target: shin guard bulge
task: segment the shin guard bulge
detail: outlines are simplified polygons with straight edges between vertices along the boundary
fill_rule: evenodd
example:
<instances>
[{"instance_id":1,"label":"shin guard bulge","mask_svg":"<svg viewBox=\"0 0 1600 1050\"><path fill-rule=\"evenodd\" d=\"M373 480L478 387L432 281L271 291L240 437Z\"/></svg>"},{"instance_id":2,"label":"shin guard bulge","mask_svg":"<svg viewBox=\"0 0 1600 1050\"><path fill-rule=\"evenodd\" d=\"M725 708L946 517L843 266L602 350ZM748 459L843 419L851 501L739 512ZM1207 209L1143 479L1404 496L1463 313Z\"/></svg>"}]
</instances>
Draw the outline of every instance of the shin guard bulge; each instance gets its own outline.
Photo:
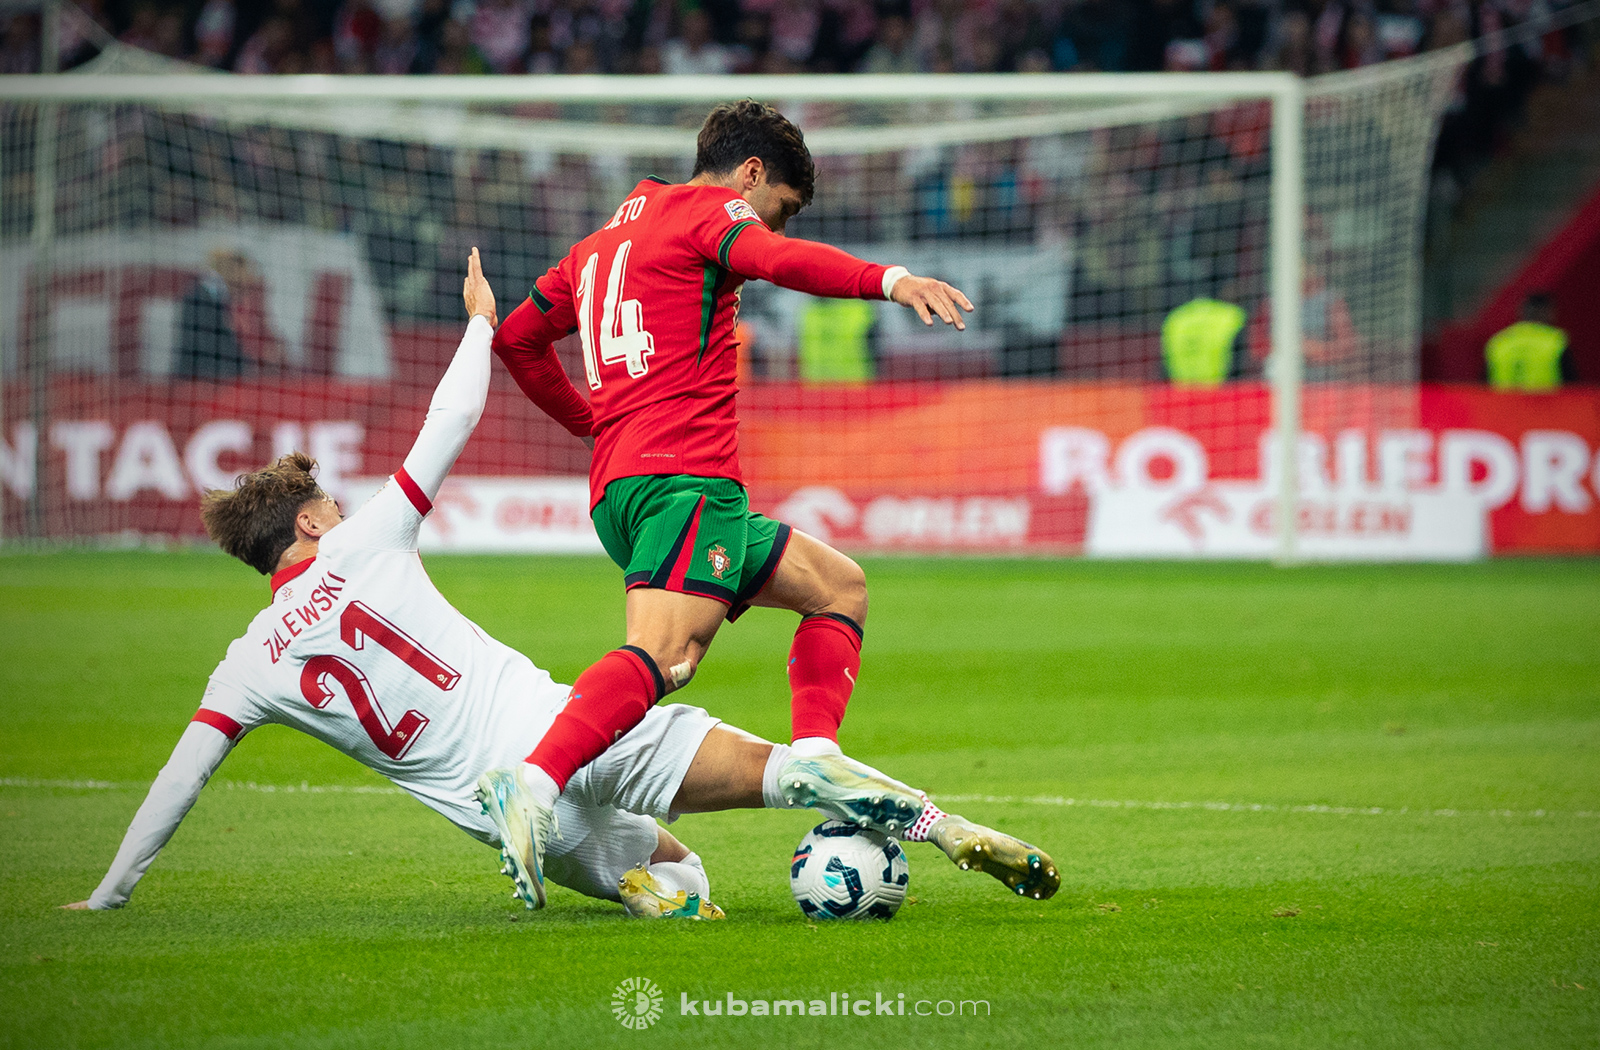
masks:
<instances>
[{"instance_id":1,"label":"shin guard bulge","mask_svg":"<svg viewBox=\"0 0 1600 1050\"><path fill-rule=\"evenodd\" d=\"M613 742L635 726L665 693L664 681L654 660L642 648L625 646L607 654L577 677L567 703L526 761L543 769L562 789L576 771L604 752Z\"/></svg>"}]
</instances>

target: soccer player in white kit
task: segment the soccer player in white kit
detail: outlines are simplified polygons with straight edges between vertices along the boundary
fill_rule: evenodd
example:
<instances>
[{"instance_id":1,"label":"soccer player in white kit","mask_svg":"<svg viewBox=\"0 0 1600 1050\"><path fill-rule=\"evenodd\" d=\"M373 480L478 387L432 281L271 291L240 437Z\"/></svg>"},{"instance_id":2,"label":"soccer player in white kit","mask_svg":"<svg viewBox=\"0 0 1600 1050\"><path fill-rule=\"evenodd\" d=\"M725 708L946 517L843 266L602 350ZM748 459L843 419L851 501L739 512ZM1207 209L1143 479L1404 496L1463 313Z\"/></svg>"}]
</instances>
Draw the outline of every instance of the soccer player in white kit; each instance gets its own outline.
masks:
<instances>
[{"instance_id":1,"label":"soccer player in white kit","mask_svg":"<svg viewBox=\"0 0 1600 1050\"><path fill-rule=\"evenodd\" d=\"M501 834L473 794L480 773L519 762L549 727L570 692L523 655L496 641L456 610L431 583L416 549L420 524L481 415L487 394L496 306L474 248L463 293L472 320L454 359L438 385L418 440L388 484L348 520L315 484L310 459L297 453L240 480L233 491L208 493L203 509L208 530L226 550L271 577L272 599L213 672L198 710L136 815L108 872L89 900L67 907L97 909L121 907L233 746L252 729L271 722L299 729L374 769L480 841L501 846ZM795 776L789 750L727 727L699 708L673 703L654 707L643 722L574 778L556 808L559 831L546 856L543 876L588 895L622 902L635 916L720 919L701 860L655 821L684 813L743 807L813 807L841 820L887 782L877 771L857 785L808 785L802 799L779 785L779 775ZM1034 846L943 813L927 835L959 864L993 873L1020 895L1047 898L1060 884L1052 861Z\"/></svg>"}]
</instances>

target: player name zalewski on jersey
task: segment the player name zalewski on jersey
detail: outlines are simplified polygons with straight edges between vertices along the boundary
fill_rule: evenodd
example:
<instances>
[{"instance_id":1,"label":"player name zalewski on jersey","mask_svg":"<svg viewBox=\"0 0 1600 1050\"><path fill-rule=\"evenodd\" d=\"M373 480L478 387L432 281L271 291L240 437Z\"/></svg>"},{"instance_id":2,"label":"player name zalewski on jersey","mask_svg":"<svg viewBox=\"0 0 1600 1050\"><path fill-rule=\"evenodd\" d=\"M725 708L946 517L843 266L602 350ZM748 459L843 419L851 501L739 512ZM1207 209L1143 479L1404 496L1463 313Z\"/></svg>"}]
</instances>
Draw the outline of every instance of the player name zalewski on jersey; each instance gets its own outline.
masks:
<instances>
[{"instance_id":1,"label":"player name zalewski on jersey","mask_svg":"<svg viewBox=\"0 0 1600 1050\"><path fill-rule=\"evenodd\" d=\"M422 516L393 480L361 510L322 538L317 555L274 576L272 599L213 672L202 707L236 723L235 737L267 722L291 726L325 742L388 777L460 826L484 828L470 792L477 772L522 757L517 745L541 735L566 692L523 656L491 638L446 601L430 581L413 544ZM495 703L496 692L512 687L529 699L527 704Z\"/></svg>"}]
</instances>

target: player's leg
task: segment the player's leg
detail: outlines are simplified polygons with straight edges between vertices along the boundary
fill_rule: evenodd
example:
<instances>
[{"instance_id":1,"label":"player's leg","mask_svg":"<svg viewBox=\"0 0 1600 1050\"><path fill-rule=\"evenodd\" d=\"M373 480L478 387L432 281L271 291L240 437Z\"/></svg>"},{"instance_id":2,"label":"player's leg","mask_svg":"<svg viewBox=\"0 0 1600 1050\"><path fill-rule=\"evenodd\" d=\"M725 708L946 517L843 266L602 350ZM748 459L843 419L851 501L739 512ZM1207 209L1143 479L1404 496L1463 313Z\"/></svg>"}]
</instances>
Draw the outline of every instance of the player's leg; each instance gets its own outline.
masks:
<instances>
[{"instance_id":1,"label":"player's leg","mask_svg":"<svg viewBox=\"0 0 1600 1050\"><path fill-rule=\"evenodd\" d=\"M747 498L742 487L731 480L668 476L627 478L611 482L593 515L597 531L610 556L623 568L627 597L627 644L603 657L578 677L566 706L528 760L530 781L561 790L573 774L640 722L652 705L691 680L734 598L745 545Z\"/></svg>"},{"instance_id":2,"label":"player's leg","mask_svg":"<svg viewBox=\"0 0 1600 1050\"><path fill-rule=\"evenodd\" d=\"M1055 864L1046 852L1010 835L942 811L923 795L876 770L841 755L860 774L853 791L839 786L822 795L796 795L792 782L797 773L790 747L776 745L731 726L720 725L706 734L672 802L671 813L680 814L742 808L812 808L834 818L863 824L857 813L872 807L874 800L894 791L915 792L923 802L922 816L899 836L908 841L931 841L963 870L977 870L993 876L1020 895L1042 900L1054 895L1061 882Z\"/></svg>"},{"instance_id":3,"label":"player's leg","mask_svg":"<svg viewBox=\"0 0 1600 1050\"><path fill-rule=\"evenodd\" d=\"M545 864L550 881L593 897L622 903L631 915L651 918L723 919L723 911L709 900L710 885L700 858L646 816L625 812L584 799L577 802L564 794L557 805L564 831L562 838L553 842Z\"/></svg>"},{"instance_id":4,"label":"player's leg","mask_svg":"<svg viewBox=\"0 0 1600 1050\"><path fill-rule=\"evenodd\" d=\"M802 615L789 653L788 672L791 690L792 741L797 753L808 756L838 752L837 734L860 671L860 656L868 605L865 574L851 558L799 530L787 530L787 542L769 578L749 602L753 605L789 609Z\"/></svg>"},{"instance_id":5,"label":"player's leg","mask_svg":"<svg viewBox=\"0 0 1600 1050\"><path fill-rule=\"evenodd\" d=\"M658 847L647 864L633 867L618 879L618 891L621 901L632 916L644 918L681 918L711 920L726 918L723 910L710 901L709 879L700 857L685 846L664 828L657 827Z\"/></svg>"},{"instance_id":6,"label":"player's leg","mask_svg":"<svg viewBox=\"0 0 1600 1050\"><path fill-rule=\"evenodd\" d=\"M736 808L811 808L836 819L848 821L893 835L901 835L917 821L927 801L921 792L843 754L809 757L798 755L788 746L772 744L739 730L720 725L707 734L689 766L670 810L674 814L717 811Z\"/></svg>"},{"instance_id":7,"label":"player's leg","mask_svg":"<svg viewBox=\"0 0 1600 1050\"><path fill-rule=\"evenodd\" d=\"M624 569L627 588L627 642L586 669L574 683L567 702L537 746L517 770L491 770L481 778L478 795L506 842L507 871L530 907L543 906L542 857L555 827L555 802L573 776L633 728L662 697L689 681L724 618L734 590L716 581L727 569L711 555L733 542L742 555L747 507L742 487L733 482L677 476L627 478L612 482L592 515L606 552Z\"/></svg>"}]
</instances>

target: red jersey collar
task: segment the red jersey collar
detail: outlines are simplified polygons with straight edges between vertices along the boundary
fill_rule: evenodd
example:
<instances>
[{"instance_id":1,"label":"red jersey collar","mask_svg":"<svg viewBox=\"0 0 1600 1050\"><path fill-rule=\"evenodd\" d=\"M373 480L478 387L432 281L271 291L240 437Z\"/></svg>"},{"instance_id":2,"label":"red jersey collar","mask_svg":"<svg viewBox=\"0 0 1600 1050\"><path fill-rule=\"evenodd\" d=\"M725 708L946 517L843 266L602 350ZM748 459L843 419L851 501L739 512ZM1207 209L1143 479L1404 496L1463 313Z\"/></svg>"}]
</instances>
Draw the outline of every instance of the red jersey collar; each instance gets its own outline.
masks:
<instances>
[{"instance_id":1,"label":"red jersey collar","mask_svg":"<svg viewBox=\"0 0 1600 1050\"><path fill-rule=\"evenodd\" d=\"M296 563L272 575L271 580L271 589L274 595L279 588L308 570L316 559L316 555Z\"/></svg>"}]
</instances>

